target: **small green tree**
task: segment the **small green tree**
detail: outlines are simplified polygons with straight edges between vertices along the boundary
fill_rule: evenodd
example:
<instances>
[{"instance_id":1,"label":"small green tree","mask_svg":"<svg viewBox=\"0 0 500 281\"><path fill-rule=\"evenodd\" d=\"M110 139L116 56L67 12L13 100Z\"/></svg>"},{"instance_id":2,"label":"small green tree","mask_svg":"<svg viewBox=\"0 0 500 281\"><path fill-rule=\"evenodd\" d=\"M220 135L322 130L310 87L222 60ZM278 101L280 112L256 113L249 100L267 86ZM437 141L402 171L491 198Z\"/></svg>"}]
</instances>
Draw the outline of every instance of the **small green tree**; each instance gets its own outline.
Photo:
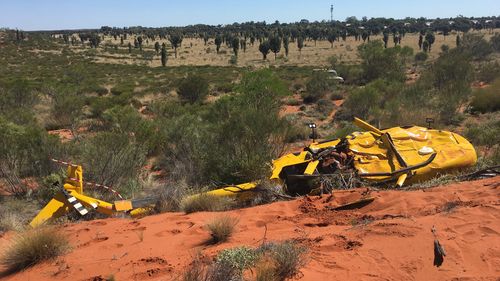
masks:
<instances>
[{"instance_id":1,"label":"small green tree","mask_svg":"<svg viewBox=\"0 0 500 281\"><path fill-rule=\"evenodd\" d=\"M277 57L277 53L280 52L281 48L281 38L277 35L273 35L269 40L270 47L271 51L275 54L275 61Z\"/></svg>"},{"instance_id":2,"label":"small green tree","mask_svg":"<svg viewBox=\"0 0 500 281\"><path fill-rule=\"evenodd\" d=\"M128 52L131 53L132 51L132 45L129 41L128 46Z\"/></svg>"},{"instance_id":3,"label":"small green tree","mask_svg":"<svg viewBox=\"0 0 500 281\"><path fill-rule=\"evenodd\" d=\"M208 93L208 84L207 80L202 77L198 75L190 75L183 79L182 79L178 87L178 95L185 101L190 103L201 102L204 100Z\"/></svg>"},{"instance_id":4,"label":"small green tree","mask_svg":"<svg viewBox=\"0 0 500 281\"><path fill-rule=\"evenodd\" d=\"M208 34L206 33L203 34L204 45L206 46L208 42L209 38Z\"/></svg>"},{"instance_id":5,"label":"small green tree","mask_svg":"<svg viewBox=\"0 0 500 281\"><path fill-rule=\"evenodd\" d=\"M297 38L297 46L299 50L299 59L301 55L301 51L304 46L304 38L301 36Z\"/></svg>"},{"instance_id":6,"label":"small green tree","mask_svg":"<svg viewBox=\"0 0 500 281\"><path fill-rule=\"evenodd\" d=\"M160 46L159 42L155 42L155 45L154 45L157 56L158 55L160 50Z\"/></svg>"},{"instance_id":7,"label":"small green tree","mask_svg":"<svg viewBox=\"0 0 500 281\"><path fill-rule=\"evenodd\" d=\"M328 34L327 39L330 43L331 44L331 48L333 48L333 43L335 42L336 38L336 33L334 31L330 31Z\"/></svg>"},{"instance_id":8,"label":"small green tree","mask_svg":"<svg viewBox=\"0 0 500 281\"><path fill-rule=\"evenodd\" d=\"M433 32L428 32L425 37L425 41L429 42L428 43L428 50L430 53L432 46L432 45L435 41L435 36Z\"/></svg>"},{"instance_id":9,"label":"small green tree","mask_svg":"<svg viewBox=\"0 0 500 281\"><path fill-rule=\"evenodd\" d=\"M233 50L234 54L237 58L238 54L238 53L240 41L238 37L234 37L232 40L232 45L231 43Z\"/></svg>"},{"instance_id":10,"label":"small green tree","mask_svg":"<svg viewBox=\"0 0 500 281\"><path fill-rule=\"evenodd\" d=\"M269 55L270 50L270 46L269 41L265 40L267 41L263 41L259 46L259 50L262 54L263 56L263 60L266 60L268 53Z\"/></svg>"},{"instance_id":11,"label":"small green tree","mask_svg":"<svg viewBox=\"0 0 500 281\"><path fill-rule=\"evenodd\" d=\"M459 34L457 34L456 39L456 47L460 47L461 39Z\"/></svg>"},{"instance_id":12,"label":"small green tree","mask_svg":"<svg viewBox=\"0 0 500 281\"><path fill-rule=\"evenodd\" d=\"M423 35L421 34L419 34L419 38L418 42L419 50L422 50L423 44Z\"/></svg>"},{"instance_id":13,"label":"small green tree","mask_svg":"<svg viewBox=\"0 0 500 281\"><path fill-rule=\"evenodd\" d=\"M166 47L164 43L163 43L161 51L161 62L163 67L165 67L167 63L168 58L167 53Z\"/></svg>"},{"instance_id":14,"label":"small green tree","mask_svg":"<svg viewBox=\"0 0 500 281\"><path fill-rule=\"evenodd\" d=\"M221 44L222 44L222 37L218 34L215 39L216 50L217 54L219 53Z\"/></svg>"},{"instance_id":15,"label":"small green tree","mask_svg":"<svg viewBox=\"0 0 500 281\"><path fill-rule=\"evenodd\" d=\"M389 40L389 36L387 32L384 32L383 35L384 48L387 48L388 40Z\"/></svg>"},{"instance_id":16,"label":"small green tree","mask_svg":"<svg viewBox=\"0 0 500 281\"><path fill-rule=\"evenodd\" d=\"M138 36L137 39L138 45L140 50L142 51L142 46L143 40L142 36Z\"/></svg>"},{"instance_id":17,"label":"small green tree","mask_svg":"<svg viewBox=\"0 0 500 281\"><path fill-rule=\"evenodd\" d=\"M179 33L174 33L170 35L169 40L172 46L173 49L174 47L175 57L176 59L177 57L177 48L181 46L183 38L183 36Z\"/></svg>"},{"instance_id":18,"label":"small green tree","mask_svg":"<svg viewBox=\"0 0 500 281\"><path fill-rule=\"evenodd\" d=\"M285 36L283 39L283 46L285 50L285 54L288 58L289 50L289 41L290 41L288 36Z\"/></svg>"},{"instance_id":19,"label":"small green tree","mask_svg":"<svg viewBox=\"0 0 500 281\"><path fill-rule=\"evenodd\" d=\"M430 45L428 41L426 40L425 40L422 45L422 48L424 52L429 52L430 50Z\"/></svg>"}]
</instances>

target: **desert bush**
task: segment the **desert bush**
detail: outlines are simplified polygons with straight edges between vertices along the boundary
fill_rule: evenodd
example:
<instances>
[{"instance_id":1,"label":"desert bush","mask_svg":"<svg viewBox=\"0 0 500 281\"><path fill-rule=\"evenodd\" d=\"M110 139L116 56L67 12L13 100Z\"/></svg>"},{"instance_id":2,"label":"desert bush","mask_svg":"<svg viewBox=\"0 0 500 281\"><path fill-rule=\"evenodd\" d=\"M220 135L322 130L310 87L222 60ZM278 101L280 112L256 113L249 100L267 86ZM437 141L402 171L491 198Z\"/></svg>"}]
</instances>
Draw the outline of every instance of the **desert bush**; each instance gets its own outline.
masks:
<instances>
[{"instance_id":1,"label":"desert bush","mask_svg":"<svg viewBox=\"0 0 500 281\"><path fill-rule=\"evenodd\" d=\"M500 144L500 120L490 120L481 124L469 123L466 124L466 129L464 133L465 137L475 145L482 146L486 146L484 147L490 148L496 145Z\"/></svg>"},{"instance_id":2,"label":"desert bush","mask_svg":"<svg viewBox=\"0 0 500 281\"><path fill-rule=\"evenodd\" d=\"M67 93L61 92L53 95L53 101L52 114L54 121L58 126L60 128L67 127L73 125L81 117L82 113L82 108L84 104L83 98L79 95L75 93Z\"/></svg>"},{"instance_id":3,"label":"desert bush","mask_svg":"<svg viewBox=\"0 0 500 281\"><path fill-rule=\"evenodd\" d=\"M415 56L415 58L414 58L417 63L419 62L423 62L427 60L428 58L428 54L425 52L418 52Z\"/></svg>"},{"instance_id":4,"label":"desert bush","mask_svg":"<svg viewBox=\"0 0 500 281\"><path fill-rule=\"evenodd\" d=\"M321 99L317 101L315 108L317 112L321 113L321 115L320 119L324 120L324 118L325 120L332 111L334 107L333 103L330 101L325 99Z\"/></svg>"},{"instance_id":5,"label":"desert bush","mask_svg":"<svg viewBox=\"0 0 500 281\"><path fill-rule=\"evenodd\" d=\"M18 125L11 122L0 116L0 146L0 180L6 180L8 191L18 195L23 195L28 190L24 185L20 183L19 179L29 176L35 176L42 175L47 172L47 167L49 167L49 155L57 149L57 138L49 136L44 130L33 124L29 125Z\"/></svg>"},{"instance_id":6,"label":"desert bush","mask_svg":"<svg viewBox=\"0 0 500 281\"><path fill-rule=\"evenodd\" d=\"M223 263L217 263L217 262L207 265L202 261L200 257L197 257L185 271L182 277L182 281L242 281L243 279L240 273L230 265Z\"/></svg>"},{"instance_id":7,"label":"desert bush","mask_svg":"<svg viewBox=\"0 0 500 281\"><path fill-rule=\"evenodd\" d=\"M307 83L306 86L307 92L300 93L305 103L310 103L315 102L320 99L324 97L327 93L333 90L334 85L333 80L329 79L329 74L321 71L322 72L315 72Z\"/></svg>"},{"instance_id":8,"label":"desert bush","mask_svg":"<svg viewBox=\"0 0 500 281\"><path fill-rule=\"evenodd\" d=\"M272 249L271 255L276 264L276 275L282 280L295 276L299 271L300 267L306 264L305 254L306 252L306 248L295 243L289 241L281 243L275 244Z\"/></svg>"},{"instance_id":9,"label":"desert bush","mask_svg":"<svg viewBox=\"0 0 500 281\"><path fill-rule=\"evenodd\" d=\"M291 97L285 100L285 104L291 106L297 106L301 104L301 101Z\"/></svg>"},{"instance_id":10,"label":"desert bush","mask_svg":"<svg viewBox=\"0 0 500 281\"><path fill-rule=\"evenodd\" d=\"M468 54L476 60L484 60L487 56L493 52L492 44L486 40L485 40L483 35L475 33L465 33L462 38L462 40L459 49L460 49Z\"/></svg>"},{"instance_id":11,"label":"desert bush","mask_svg":"<svg viewBox=\"0 0 500 281\"><path fill-rule=\"evenodd\" d=\"M156 126L153 121L148 120L144 118L130 105L126 105L124 106L116 106L105 111L102 115L104 129L111 130L124 134L133 135L136 141L142 145L148 151L149 155L157 150L161 141L161 136L158 135Z\"/></svg>"},{"instance_id":12,"label":"desert bush","mask_svg":"<svg viewBox=\"0 0 500 281\"><path fill-rule=\"evenodd\" d=\"M159 188L158 193L157 201L154 208L155 212L159 213L176 211L180 211L182 208L182 199L186 197L188 187L185 183L181 182L177 182L174 184L168 184Z\"/></svg>"},{"instance_id":13,"label":"desert bush","mask_svg":"<svg viewBox=\"0 0 500 281\"><path fill-rule=\"evenodd\" d=\"M500 78L500 64L497 62L493 62L489 63L485 63L481 65L478 72L476 76L477 80L489 83L493 82L495 79Z\"/></svg>"},{"instance_id":14,"label":"desert bush","mask_svg":"<svg viewBox=\"0 0 500 281\"><path fill-rule=\"evenodd\" d=\"M488 87L481 89L477 89L474 93L470 105L472 112L482 112L480 113L492 112L500 110L500 93L499 95L500 87L500 79L497 79L493 84Z\"/></svg>"},{"instance_id":15,"label":"desert bush","mask_svg":"<svg viewBox=\"0 0 500 281\"><path fill-rule=\"evenodd\" d=\"M41 183L36 192L36 197L43 206L50 201L57 194L64 183L65 174L64 176L63 172L65 172L61 170L61 173L52 173L42 178Z\"/></svg>"},{"instance_id":16,"label":"desert bush","mask_svg":"<svg viewBox=\"0 0 500 281\"><path fill-rule=\"evenodd\" d=\"M208 82L202 77L198 75L189 75L189 76L181 80L178 86L178 95L185 101L190 102L188 103L202 102L205 98L208 93Z\"/></svg>"},{"instance_id":17,"label":"desert bush","mask_svg":"<svg viewBox=\"0 0 500 281\"><path fill-rule=\"evenodd\" d=\"M358 47L359 56L362 60L362 65L364 78L367 82L381 78L389 80L401 81L405 81L405 66L404 64L406 53L402 52L402 48L384 48L382 42L378 41L371 41L368 43L363 44Z\"/></svg>"},{"instance_id":18,"label":"desert bush","mask_svg":"<svg viewBox=\"0 0 500 281\"><path fill-rule=\"evenodd\" d=\"M44 227L42 228L38 228L22 233L14 239L13 243L9 246L7 248L1 257L0 262L8 271L13 272L19 271L46 260L52 259L66 252L69 248L69 244L67 238L62 234L53 228Z\"/></svg>"},{"instance_id":19,"label":"desert bush","mask_svg":"<svg viewBox=\"0 0 500 281\"><path fill-rule=\"evenodd\" d=\"M361 129L356 126L351 122L345 122L345 121L339 123L339 126L335 131L332 137L333 138L343 138L352 133L356 131L360 131Z\"/></svg>"},{"instance_id":20,"label":"desert bush","mask_svg":"<svg viewBox=\"0 0 500 281\"><path fill-rule=\"evenodd\" d=\"M184 212L189 213L204 211L211 211L209 212L222 211L227 210L231 208L235 205L235 201L232 198L216 196L205 193L202 193L198 195L189 196L185 198L181 201L181 208Z\"/></svg>"},{"instance_id":21,"label":"desert bush","mask_svg":"<svg viewBox=\"0 0 500 281\"><path fill-rule=\"evenodd\" d=\"M210 231L211 238L213 243L219 243L227 241L232 234L238 222L238 219L225 215L214 219L206 225L208 230Z\"/></svg>"},{"instance_id":22,"label":"desert bush","mask_svg":"<svg viewBox=\"0 0 500 281\"><path fill-rule=\"evenodd\" d=\"M254 250L244 246L241 247L232 248L228 249L225 249L218 253L216 259L216 263L222 264L226 264L237 270L240 274L246 269L248 269L253 266L257 258L257 256Z\"/></svg>"},{"instance_id":23,"label":"desert bush","mask_svg":"<svg viewBox=\"0 0 500 281\"><path fill-rule=\"evenodd\" d=\"M85 175L87 180L93 182L113 186L125 196L132 195L139 187L137 182L140 171L146 160L146 151L145 147L132 137L124 133L110 132L102 132L84 140L81 146L79 161L85 169Z\"/></svg>"},{"instance_id":24,"label":"desert bush","mask_svg":"<svg viewBox=\"0 0 500 281\"><path fill-rule=\"evenodd\" d=\"M258 248L256 252L260 257L258 264L262 261L264 262L264 272L266 276L274 276L278 280L284 280L296 276L299 272L300 268L307 263L306 255L307 251L306 247L301 246L294 242L290 241L285 241L280 243L265 243ZM263 279L263 276L259 277Z\"/></svg>"},{"instance_id":25,"label":"desert bush","mask_svg":"<svg viewBox=\"0 0 500 281\"><path fill-rule=\"evenodd\" d=\"M500 52L500 33L495 33L495 35L490 38L490 40L492 47L496 52Z\"/></svg>"}]
</instances>

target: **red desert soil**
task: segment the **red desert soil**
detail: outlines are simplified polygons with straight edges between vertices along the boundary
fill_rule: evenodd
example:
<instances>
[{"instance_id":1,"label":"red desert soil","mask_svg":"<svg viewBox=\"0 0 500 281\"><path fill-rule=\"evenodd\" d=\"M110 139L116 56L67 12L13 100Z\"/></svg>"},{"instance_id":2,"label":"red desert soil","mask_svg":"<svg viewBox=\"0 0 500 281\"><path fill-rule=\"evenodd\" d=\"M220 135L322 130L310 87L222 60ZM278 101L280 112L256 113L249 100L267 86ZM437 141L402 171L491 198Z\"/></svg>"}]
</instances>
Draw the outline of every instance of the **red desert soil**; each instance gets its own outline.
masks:
<instances>
[{"instance_id":1,"label":"red desert soil","mask_svg":"<svg viewBox=\"0 0 500 281\"><path fill-rule=\"evenodd\" d=\"M229 242L218 245L209 245L205 243L210 237L204 226L210 219L221 214L204 212L186 215L181 213L170 213L151 216L136 220L116 218L64 225L60 229L70 237L73 249L67 255L16 274L2 277L6 280L101 280L113 274L116 280L170 280L179 276L197 252L212 258L221 249L243 245L256 247L261 244L267 227L266 241L292 239L309 247L309 261L296 279L309 280L498 280L500 273L500 177L490 179L460 183L423 190L405 191L371 191L376 201L357 210L335 211L330 209L359 195L367 189L335 193L335 199L327 203L327 197L307 197L290 201L225 212L240 219L237 229ZM441 267L433 267L433 225L437 230L437 236L447 254ZM6 244L12 235L6 234L0 241L0 250Z\"/></svg>"}]
</instances>

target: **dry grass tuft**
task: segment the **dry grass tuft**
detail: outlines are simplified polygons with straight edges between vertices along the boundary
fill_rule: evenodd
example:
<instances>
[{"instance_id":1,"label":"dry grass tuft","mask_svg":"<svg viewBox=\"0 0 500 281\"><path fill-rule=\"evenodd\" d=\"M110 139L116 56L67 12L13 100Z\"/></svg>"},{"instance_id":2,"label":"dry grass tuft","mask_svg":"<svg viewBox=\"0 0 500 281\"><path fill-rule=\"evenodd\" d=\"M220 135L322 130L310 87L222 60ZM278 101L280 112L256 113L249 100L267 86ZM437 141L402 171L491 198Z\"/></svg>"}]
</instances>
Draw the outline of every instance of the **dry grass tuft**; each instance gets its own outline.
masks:
<instances>
[{"instance_id":1,"label":"dry grass tuft","mask_svg":"<svg viewBox=\"0 0 500 281\"><path fill-rule=\"evenodd\" d=\"M228 216L224 215L226 216L221 216L214 219L209 223L207 225L208 230L209 230L212 237L212 243L218 243L227 241L232 234L238 222L238 219L233 217Z\"/></svg>"},{"instance_id":2,"label":"dry grass tuft","mask_svg":"<svg viewBox=\"0 0 500 281\"><path fill-rule=\"evenodd\" d=\"M16 237L10 246L9 245L0 259L0 264L6 268L8 272L16 272L32 266L43 261L54 258L66 252L69 248L69 243L66 237L53 228L47 227L41 227L21 233L18 237Z\"/></svg>"}]
</instances>

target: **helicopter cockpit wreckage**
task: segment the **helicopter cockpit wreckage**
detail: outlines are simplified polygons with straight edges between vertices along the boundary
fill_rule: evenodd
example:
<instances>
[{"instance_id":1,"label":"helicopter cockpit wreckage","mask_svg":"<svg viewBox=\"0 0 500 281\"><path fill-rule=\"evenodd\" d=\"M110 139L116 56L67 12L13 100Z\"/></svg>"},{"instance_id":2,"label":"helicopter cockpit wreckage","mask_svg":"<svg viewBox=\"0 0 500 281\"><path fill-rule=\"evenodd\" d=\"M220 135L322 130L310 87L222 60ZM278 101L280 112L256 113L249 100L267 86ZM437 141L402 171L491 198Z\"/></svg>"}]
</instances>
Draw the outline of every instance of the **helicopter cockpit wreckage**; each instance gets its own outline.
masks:
<instances>
[{"instance_id":1,"label":"helicopter cockpit wreckage","mask_svg":"<svg viewBox=\"0 0 500 281\"><path fill-rule=\"evenodd\" d=\"M357 179L370 183L400 187L408 184L427 180L439 174L449 173L475 165L477 161L475 149L467 139L453 132L416 126L394 127L386 129L379 129L356 117L354 122L362 131L353 133L344 138L321 141L315 141L316 130L315 125L311 124L313 142L298 152L287 154L273 161L270 180L281 186L284 192L291 196L309 194L313 189L308 182L315 179L344 174L351 174ZM82 166L64 163L68 165L66 182L58 194L45 206L31 222L31 226L37 226L52 218L60 217L75 208L82 216L90 209L106 215L123 212L133 216L144 214L154 207L155 198L116 201L112 203L86 196L83 189L85 185ZM227 186L204 193L213 196L227 196L246 198L253 196L255 189L259 186L259 182L252 182ZM336 188L335 186L326 187L321 186L321 192L325 188L329 191Z\"/></svg>"}]
</instances>

